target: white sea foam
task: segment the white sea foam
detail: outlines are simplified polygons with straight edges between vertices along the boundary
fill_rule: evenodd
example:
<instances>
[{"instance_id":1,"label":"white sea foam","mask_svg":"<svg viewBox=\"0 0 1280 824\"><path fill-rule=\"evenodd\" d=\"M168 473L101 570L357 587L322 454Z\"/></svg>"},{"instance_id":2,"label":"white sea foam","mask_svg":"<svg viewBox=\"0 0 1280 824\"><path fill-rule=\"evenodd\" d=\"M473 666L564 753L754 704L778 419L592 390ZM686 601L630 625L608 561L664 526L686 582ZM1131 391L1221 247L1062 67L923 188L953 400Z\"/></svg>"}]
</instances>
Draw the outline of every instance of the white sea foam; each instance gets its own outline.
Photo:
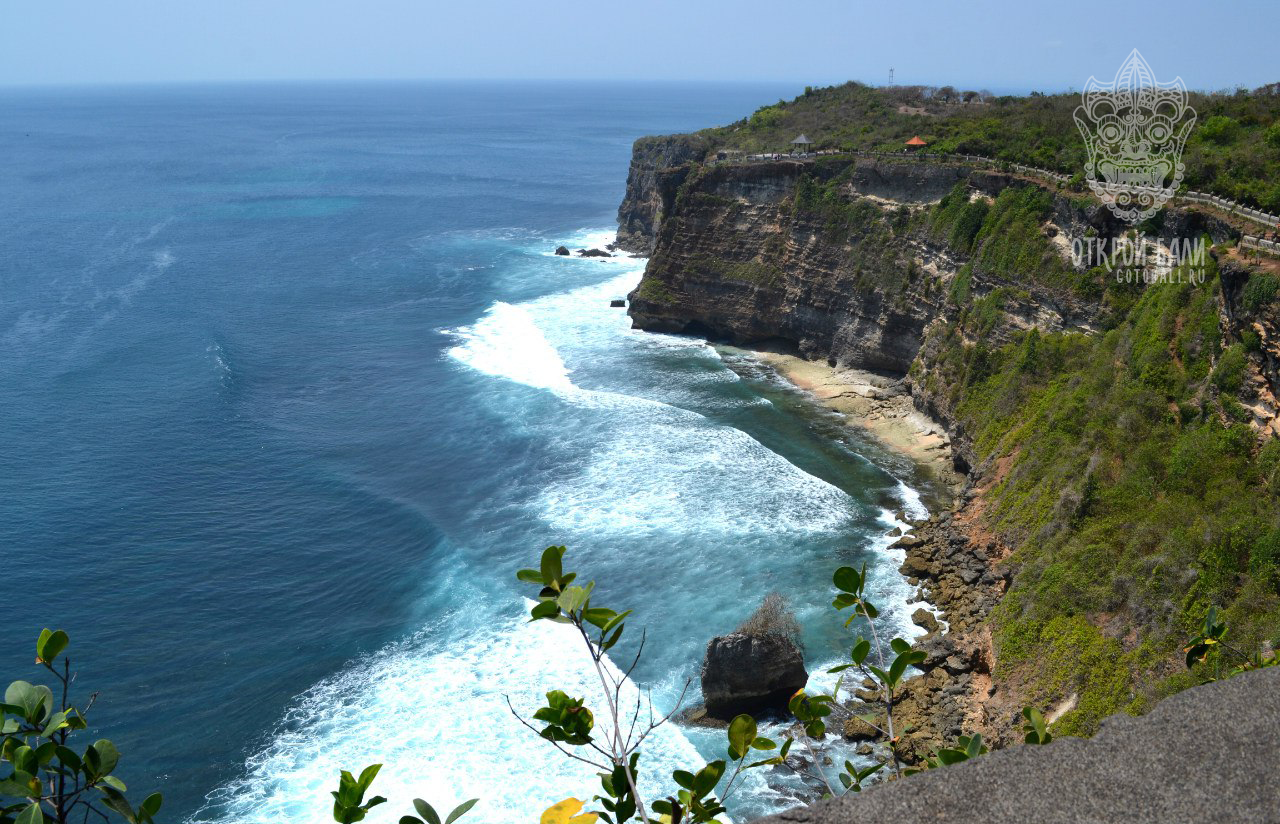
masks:
<instances>
[{"instance_id":1,"label":"white sea foam","mask_svg":"<svg viewBox=\"0 0 1280 824\"><path fill-rule=\"evenodd\" d=\"M912 520L921 520L929 517L929 512L922 499L919 491L898 480L896 493L902 502L905 514ZM891 526L898 526L906 528L906 524L895 522Z\"/></svg>"},{"instance_id":2,"label":"white sea foam","mask_svg":"<svg viewBox=\"0 0 1280 824\"><path fill-rule=\"evenodd\" d=\"M172 266L176 259L168 248L152 251L149 264L140 267L129 281L120 286L99 281L102 270L131 258L138 253L139 248L152 240L172 222L171 218L154 224L144 233L130 238L91 261L80 271L79 277L49 283L50 294L59 291L55 310L30 309L22 312L1 338L10 353L37 342L60 328L65 321L78 315L80 310L89 310L92 321L73 338L72 351L77 350L92 334L115 318L122 306L126 306ZM107 237L116 235L113 229Z\"/></svg>"},{"instance_id":3,"label":"white sea foam","mask_svg":"<svg viewBox=\"0 0 1280 824\"><path fill-rule=\"evenodd\" d=\"M885 557L886 561L869 568L870 583L869 588L873 596L872 600L880 610L882 618L898 636L913 640L926 632L911 621L911 614L921 605L910 602L916 589L897 571L907 556L905 549L892 546L898 539L887 532L873 540L873 548L876 553ZM908 533L911 528L908 523L898 520L891 511L881 508L877 520L887 531L896 528ZM927 509L915 499L920 509L913 511L912 502L903 495L903 504L908 516L914 518L927 516Z\"/></svg>"},{"instance_id":4,"label":"white sea foam","mask_svg":"<svg viewBox=\"0 0 1280 824\"><path fill-rule=\"evenodd\" d=\"M480 372L505 378L537 388L572 391L574 387L568 376L568 371L555 348L550 345L525 308L498 301L474 326L453 332L462 342L449 350L448 354Z\"/></svg>"},{"instance_id":5,"label":"white sea foam","mask_svg":"<svg viewBox=\"0 0 1280 824\"><path fill-rule=\"evenodd\" d=\"M583 228L560 241L571 249L584 248L603 248L610 244L616 242L617 236L616 230L593 228Z\"/></svg>"},{"instance_id":6,"label":"white sea foam","mask_svg":"<svg viewBox=\"0 0 1280 824\"><path fill-rule=\"evenodd\" d=\"M585 258L577 254L578 249L600 249L608 251L606 247L615 242L617 233L613 230L582 229L572 235L551 241L551 245L545 243L538 250L542 255L556 257L562 260L587 260L598 263L635 267L638 263L643 265L643 259L633 257L626 252L618 250L611 251L611 257L597 257ZM556 256L553 247L563 245L571 251L571 256Z\"/></svg>"},{"instance_id":7,"label":"white sea foam","mask_svg":"<svg viewBox=\"0 0 1280 824\"><path fill-rule=\"evenodd\" d=\"M213 794L209 805L191 820L224 824L316 824L331 819L329 794L341 769L357 770L371 763L384 763L373 791L392 799L367 817L372 824L395 821L410 811L411 798L419 797L446 809L470 797L482 798L466 820L471 824L504 824L532 820L540 810L569 795L587 799L600 790L595 769L565 757L520 724L509 712L504 694L526 719L543 703L543 692L554 687L585 697L601 722L605 715L604 693L573 628L549 622L530 623L511 614L494 625L478 629L450 625L458 616L419 634L412 641L381 651L303 694L269 748L249 759L245 776ZM703 760L675 724L661 726L645 744L641 789L670 791L670 771L700 766ZM622 693L624 706L634 707L639 691L628 681Z\"/></svg>"},{"instance_id":8,"label":"white sea foam","mask_svg":"<svg viewBox=\"0 0 1280 824\"><path fill-rule=\"evenodd\" d=\"M703 535L805 534L834 531L849 523L851 503L843 491L793 466L743 432L704 421L687 420L695 413L664 408L649 416L635 416L614 430L613 439L595 448L583 465L567 467L562 479L546 488L538 504L541 515L555 531L589 533L607 529L634 532L682 532L695 522Z\"/></svg>"},{"instance_id":9,"label":"white sea foam","mask_svg":"<svg viewBox=\"0 0 1280 824\"><path fill-rule=\"evenodd\" d=\"M562 467L561 479L548 485L536 507L541 517L557 532L644 531L678 530L695 520L703 533L758 534L765 532L797 534L832 531L848 524L852 505L845 492L803 471L740 430L713 423L701 414L654 400L620 393L579 388L571 381L560 351L570 352L582 362L600 356L630 330L624 314L608 307L608 295L630 290L639 277L633 271L603 283L513 306L497 303L474 326L454 331L460 342L449 355L481 372L554 392L576 406L622 413L583 418L583 439L595 445L583 463ZM660 346L698 350L718 360L713 347L688 338L654 335Z\"/></svg>"},{"instance_id":10,"label":"white sea foam","mask_svg":"<svg viewBox=\"0 0 1280 824\"><path fill-rule=\"evenodd\" d=\"M220 383L224 386L228 385L232 377L232 371L228 361L226 352L220 343L215 342L206 348L206 352L210 355L213 362L215 372L218 377Z\"/></svg>"}]
</instances>

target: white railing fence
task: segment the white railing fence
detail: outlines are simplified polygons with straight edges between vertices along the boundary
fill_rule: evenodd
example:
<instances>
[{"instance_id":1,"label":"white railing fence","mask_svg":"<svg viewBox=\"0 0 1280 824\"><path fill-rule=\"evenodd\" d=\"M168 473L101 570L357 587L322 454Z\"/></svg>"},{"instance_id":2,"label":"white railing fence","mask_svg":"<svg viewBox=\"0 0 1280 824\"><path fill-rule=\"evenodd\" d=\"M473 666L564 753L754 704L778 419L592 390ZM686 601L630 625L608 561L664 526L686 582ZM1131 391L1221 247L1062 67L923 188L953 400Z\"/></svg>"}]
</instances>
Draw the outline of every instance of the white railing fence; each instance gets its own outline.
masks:
<instances>
[{"instance_id":1,"label":"white railing fence","mask_svg":"<svg viewBox=\"0 0 1280 824\"><path fill-rule=\"evenodd\" d=\"M1229 213L1241 216L1266 225L1270 228L1277 228L1280 223L1280 216L1275 215L1252 208L1228 199L1209 194L1192 191L1188 191L1177 196L1188 201L1214 206Z\"/></svg>"},{"instance_id":2,"label":"white railing fence","mask_svg":"<svg viewBox=\"0 0 1280 824\"><path fill-rule=\"evenodd\" d=\"M1280 253L1280 242L1268 240L1248 235L1243 235L1239 246L1276 253Z\"/></svg>"},{"instance_id":3,"label":"white railing fence","mask_svg":"<svg viewBox=\"0 0 1280 824\"><path fill-rule=\"evenodd\" d=\"M1064 186L1070 180L1070 176L1045 169L976 155L921 152L881 152L858 150L844 152L826 150L821 152L804 154L766 153L743 156L733 156L718 160L712 163L769 162L799 157L830 156L881 157L906 160L960 161L1000 169L1011 169L1028 176L1052 180ZM1274 215L1219 196L1193 191L1186 191L1176 196L1183 200L1213 206L1234 215L1240 216L1274 229L1280 229L1280 215Z\"/></svg>"}]
</instances>

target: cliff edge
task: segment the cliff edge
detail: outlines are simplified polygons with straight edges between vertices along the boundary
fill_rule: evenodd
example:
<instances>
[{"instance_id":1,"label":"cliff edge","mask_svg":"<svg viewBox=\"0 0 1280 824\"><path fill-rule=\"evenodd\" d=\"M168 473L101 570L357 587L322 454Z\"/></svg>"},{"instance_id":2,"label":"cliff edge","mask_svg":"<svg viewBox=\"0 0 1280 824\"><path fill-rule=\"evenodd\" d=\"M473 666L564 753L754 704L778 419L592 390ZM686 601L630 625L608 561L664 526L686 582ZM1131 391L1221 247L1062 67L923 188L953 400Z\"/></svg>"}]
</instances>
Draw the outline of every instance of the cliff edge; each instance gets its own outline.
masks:
<instances>
[{"instance_id":1,"label":"cliff edge","mask_svg":"<svg viewBox=\"0 0 1280 824\"><path fill-rule=\"evenodd\" d=\"M707 140L696 135L645 136L635 141L623 200L619 207L616 245L626 251L643 255L650 254L665 209L670 209L670 201L664 203L663 195L672 190L672 186L666 179L686 164L700 162L711 146Z\"/></svg>"},{"instance_id":2,"label":"cliff edge","mask_svg":"<svg viewBox=\"0 0 1280 824\"><path fill-rule=\"evenodd\" d=\"M914 822L1008 824L1117 824L1165 824L1173 822L1280 822L1280 793L1275 786L1275 771L1280 762L1280 744L1274 734L1280 727L1280 668L1269 668L1188 690L1166 700L1142 718L1118 716L1107 719L1093 739L1057 739L1045 746L1024 746L995 752L970 761L922 773L902 781L885 782L866 791L757 820L756 824L851 824L855 822Z\"/></svg>"}]
</instances>

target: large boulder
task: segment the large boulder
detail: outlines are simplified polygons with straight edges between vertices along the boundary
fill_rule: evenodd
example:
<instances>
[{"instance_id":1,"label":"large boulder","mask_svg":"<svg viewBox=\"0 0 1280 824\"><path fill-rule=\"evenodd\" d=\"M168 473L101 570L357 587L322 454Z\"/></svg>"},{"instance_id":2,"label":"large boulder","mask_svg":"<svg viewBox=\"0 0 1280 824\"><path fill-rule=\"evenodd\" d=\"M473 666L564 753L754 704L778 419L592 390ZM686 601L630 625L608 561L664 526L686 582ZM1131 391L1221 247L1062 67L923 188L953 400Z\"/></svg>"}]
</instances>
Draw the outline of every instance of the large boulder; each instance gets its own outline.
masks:
<instances>
[{"instance_id":1,"label":"large boulder","mask_svg":"<svg viewBox=\"0 0 1280 824\"><path fill-rule=\"evenodd\" d=\"M926 631L926 633L934 633L941 627L935 615L930 611L922 607L915 610L912 614L911 619L913 623Z\"/></svg>"},{"instance_id":2,"label":"large boulder","mask_svg":"<svg viewBox=\"0 0 1280 824\"><path fill-rule=\"evenodd\" d=\"M856 716L845 719L843 727L843 737L849 741L865 741L877 739L882 735L879 729L874 725ZM881 726L885 722L881 721Z\"/></svg>"},{"instance_id":3,"label":"large boulder","mask_svg":"<svg viewBox=\"0 0 1280 824\"><path fill-rule=\"evenodd\" d=\"M772 634L758 635L737 632L714 638L709 642L701 672L701 685L708 715L728 720L742 713L754 713L761 710L785 707L790 697L806 685L808 678L801 651L795 642L785 636Z\"/></svg>"}]
</instances>

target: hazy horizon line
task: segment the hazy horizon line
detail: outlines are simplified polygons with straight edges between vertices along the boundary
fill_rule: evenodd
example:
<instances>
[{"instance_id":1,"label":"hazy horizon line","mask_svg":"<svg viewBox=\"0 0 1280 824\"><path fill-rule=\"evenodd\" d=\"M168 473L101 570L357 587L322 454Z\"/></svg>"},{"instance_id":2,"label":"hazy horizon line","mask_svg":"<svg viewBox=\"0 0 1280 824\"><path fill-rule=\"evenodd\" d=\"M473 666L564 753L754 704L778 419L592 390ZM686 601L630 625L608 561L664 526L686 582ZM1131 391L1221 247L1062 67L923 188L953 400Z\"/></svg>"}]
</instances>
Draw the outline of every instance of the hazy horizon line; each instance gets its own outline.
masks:
<instances>
[{"instance_id":1,"label":"hazy horizon line","mask_svg":"<svg viewBox=\"0 0 1280 824\"><path fill-rule=\"evenodd\" d=\"M299 78L205 78L193 79L44 81L14 83L0 80L0 89L12 90L67 89L100 89L130 87L231 86L276 85L367 84L506 84L519 85L540 84L627 85L690 85L743 87L772 85L823 88L856 82L877 88L890 88L888 83L875 83L853 78L836 81L822 81L780 78L721 79L711 78L641 78L625 77L613 78L549 77L321 77ZM894 87L924 86L938 88L949 85L961 90L989 91L999 95L1023 95L1036 91L1052 94L1078 91L1072 87L1056 88L1045 86L994 86L987 84L969 84L948 82L893 83Z\"/></svg>"},{"instance_id":2,"label":"hazy horizon line","mask_svg":"<svg viewBox=\"0 0 1280 824\"><path fill-rule=\"evenodd\" d=\"M837 81L822 81L791 79L636 78L528 77L464 77L442 76L438 77L202 78L198 79L44 81L11 83L0 80L0 90L9 91L35 90L88 90L97 89L296 85L421 84L522 85L549 84L606 86L647 85L744 87L759 86L796 86L798 96L805 87L824 88L855 82L876 88L907 87L939 88L949 86L962 91L985 91L997 96L1027 96L1034 92L1050 95L1079 93L1081 89L1072 83L1062 87L1039 85L1006 86L950 82L875 83L853 78ZM1272 83L1253 86L1239 83L1234 86L1218 88L1188 88L1190 92L1205 94L1233 93L1240 89L1250 91Z\"/></svg>"}]
</instances>

